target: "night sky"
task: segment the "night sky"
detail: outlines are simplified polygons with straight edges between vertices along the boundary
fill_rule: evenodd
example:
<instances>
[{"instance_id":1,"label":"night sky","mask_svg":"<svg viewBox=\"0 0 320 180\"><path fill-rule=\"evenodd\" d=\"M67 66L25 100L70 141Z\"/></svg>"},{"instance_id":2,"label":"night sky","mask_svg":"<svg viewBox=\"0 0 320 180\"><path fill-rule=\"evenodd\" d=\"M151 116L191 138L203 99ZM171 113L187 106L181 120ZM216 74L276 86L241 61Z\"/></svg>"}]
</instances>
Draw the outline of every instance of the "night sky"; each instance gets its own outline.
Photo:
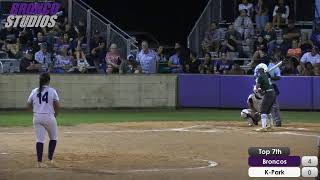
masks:
<instances>
[{"instance_id":1,"label":"night sky","mask_svg":"<svg viewBox=\"0 0 320 180\"><path fill-rule=\"evenodd\" d=\"M159 1L155 0L151 0L147 1L143 0L97 0L88 2L99 12L125 31L143 31L152 33L162 44L171 45L176 41L186 43L187 36L209 0L163 0Z\"/></svg>"}]
</instances>

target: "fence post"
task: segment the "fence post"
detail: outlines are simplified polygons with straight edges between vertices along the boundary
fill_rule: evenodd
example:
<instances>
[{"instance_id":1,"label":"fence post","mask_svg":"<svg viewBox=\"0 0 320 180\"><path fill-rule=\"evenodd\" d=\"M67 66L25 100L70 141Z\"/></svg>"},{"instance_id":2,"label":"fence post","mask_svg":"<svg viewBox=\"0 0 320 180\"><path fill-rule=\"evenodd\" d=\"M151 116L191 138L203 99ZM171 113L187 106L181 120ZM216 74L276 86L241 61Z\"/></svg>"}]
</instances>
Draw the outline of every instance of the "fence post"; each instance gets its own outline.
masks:
<instances>
[{"instance_id":1,"label":"fence post","mask_svg":"<svg viewBox=\"0 0 320 180\"><path fill-rule=\"evenodd\" d=\"M68 23L70 24L74 23L72 21L72 12L73 0L68 0Z\"/></svg>"},{"instance_id":2,"label":"fence post","mask_svg":"<svg viewBox=\"0 0 320 180\"><path fill-rule=\"evenodd\" d=\"M107 41L106 45L108 48L111 44L111 41L110 43L111 39L111 25L109 24L107 24Z\"/></svg>"},{"instance_id":3,"label":"fence post","mask_svg":"<svg viewBox=\"0 0 320 180\"><path fill-rule=\"evenodd\" d=\"M127 47L126 56L128 56L131 52L130 53L131 45L131 38L129 38L125 41L127 41L126 44L127 42ZM126 58L126 57L125 56L125 58Z\"/></svg>"},{"instance_id":4,"label":"fence post","mask_svg":"<svg viewBox=\"0 0 320 180\"><path fill-rule=\"evenodd\" d=\"M91 31L91 9L88 9L87 12L87 23L86 30L87 34L86 32L87 40L87 53L91 52L90 51L90 47Z\"/></svg>"}]
</instances>

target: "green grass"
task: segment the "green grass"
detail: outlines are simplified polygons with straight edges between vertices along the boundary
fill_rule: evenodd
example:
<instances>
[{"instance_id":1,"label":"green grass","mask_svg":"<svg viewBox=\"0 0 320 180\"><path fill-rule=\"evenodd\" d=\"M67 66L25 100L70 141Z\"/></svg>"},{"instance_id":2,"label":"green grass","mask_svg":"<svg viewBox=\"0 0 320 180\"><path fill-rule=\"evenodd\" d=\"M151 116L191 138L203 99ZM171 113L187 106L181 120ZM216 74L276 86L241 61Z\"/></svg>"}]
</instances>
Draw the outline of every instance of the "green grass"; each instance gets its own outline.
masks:
<instances>
[{"instance_id":1,"label":"green grass","mask_svg":"<svg viewBox=\"0 0 320 180\"><path fill-rule=\"evenodd\" d=\"M59 116L58 119L59 124L67 126L80 124L101 123L124 122L131 122L154 121L241 121L240 117L240 110L227 110L205 109L184 109L180 110L112 110L89 110L85 111L83 110L62 111ZM0 127L23 126L32 126L32 115L30 112L18 111L0 111ZM285 111L281 114L286 123L287 122L320 123L320 112L301 112Z\"/></svg>"}]
</instances>

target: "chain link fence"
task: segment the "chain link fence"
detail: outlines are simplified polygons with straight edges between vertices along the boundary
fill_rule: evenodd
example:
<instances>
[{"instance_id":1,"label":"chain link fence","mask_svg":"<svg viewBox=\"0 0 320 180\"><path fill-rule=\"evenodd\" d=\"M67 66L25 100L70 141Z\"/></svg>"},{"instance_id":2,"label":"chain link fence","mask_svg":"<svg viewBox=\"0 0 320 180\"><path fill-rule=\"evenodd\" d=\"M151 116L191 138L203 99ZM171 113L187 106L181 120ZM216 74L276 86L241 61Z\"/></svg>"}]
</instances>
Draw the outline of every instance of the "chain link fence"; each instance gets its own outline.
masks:
<instances>
[{"instance_id":1,"label":"chain link fence","mask_svg":"<svg viewBox=\"0 0 320 180\"><path fill-rule=\"evenodd\" d=\"M218 22L221 20L221 12L222 0L210 0L207 5L205 9L198 20L190 33L188 37L188 47L199 55L202 53L201 43L204 38L205 34L205 33L209 28L211 23L215 21Z\"/></svg>"}]
</instances>

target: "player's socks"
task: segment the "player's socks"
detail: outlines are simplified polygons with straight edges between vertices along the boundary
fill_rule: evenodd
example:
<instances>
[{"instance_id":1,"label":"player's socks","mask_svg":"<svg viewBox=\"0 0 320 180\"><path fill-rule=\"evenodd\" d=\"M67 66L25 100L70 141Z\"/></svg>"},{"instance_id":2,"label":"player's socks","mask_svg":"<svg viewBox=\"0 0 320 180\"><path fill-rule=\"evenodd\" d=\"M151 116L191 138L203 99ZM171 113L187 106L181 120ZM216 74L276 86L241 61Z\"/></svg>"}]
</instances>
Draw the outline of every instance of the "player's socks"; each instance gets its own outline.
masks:
<instances>
[{"instance_id":1,"label":"player's socks","mask_svg":"<svg viewBox=\"0 0 320 180\"><path fill-rule=\"evenodd\" d=\"M267 119L267 115L265 114L261 114L261 120L262 128L266 128Z\"/></svg>"},{"instance_id":2,"label":"player's socks","mask_svg":"<svg viewBox=\"0 0 320 180\"><path fill-rule=\"evenodd\" d=\"M53 159L53 157L56 146L57 141L55 140L50 140L49 144L48 153L48 159L51 160Z\"/></svg>"},{"instance_id":3,"label":"player's socks","mask_svg":"<svg viewBox=\"0 0 320 180\"><path fill-rule=\"evenodd\" d=\"M267 116L269 116L269 121L271 129L273 126L273 120L274 122L273 117L271 113Z\"/></svg>"},{"instance_id":4,"label":"player's socks","mask_svg":"<svg viewBox=\"0 0 320 180\"><path fill-rule=\"evenodd\" d=\"M38 162L42 162L43 150L43 148L44 144L39 142L37 142L36 147L37 154L37 158Z\"/></svg>"}]
</instances>

